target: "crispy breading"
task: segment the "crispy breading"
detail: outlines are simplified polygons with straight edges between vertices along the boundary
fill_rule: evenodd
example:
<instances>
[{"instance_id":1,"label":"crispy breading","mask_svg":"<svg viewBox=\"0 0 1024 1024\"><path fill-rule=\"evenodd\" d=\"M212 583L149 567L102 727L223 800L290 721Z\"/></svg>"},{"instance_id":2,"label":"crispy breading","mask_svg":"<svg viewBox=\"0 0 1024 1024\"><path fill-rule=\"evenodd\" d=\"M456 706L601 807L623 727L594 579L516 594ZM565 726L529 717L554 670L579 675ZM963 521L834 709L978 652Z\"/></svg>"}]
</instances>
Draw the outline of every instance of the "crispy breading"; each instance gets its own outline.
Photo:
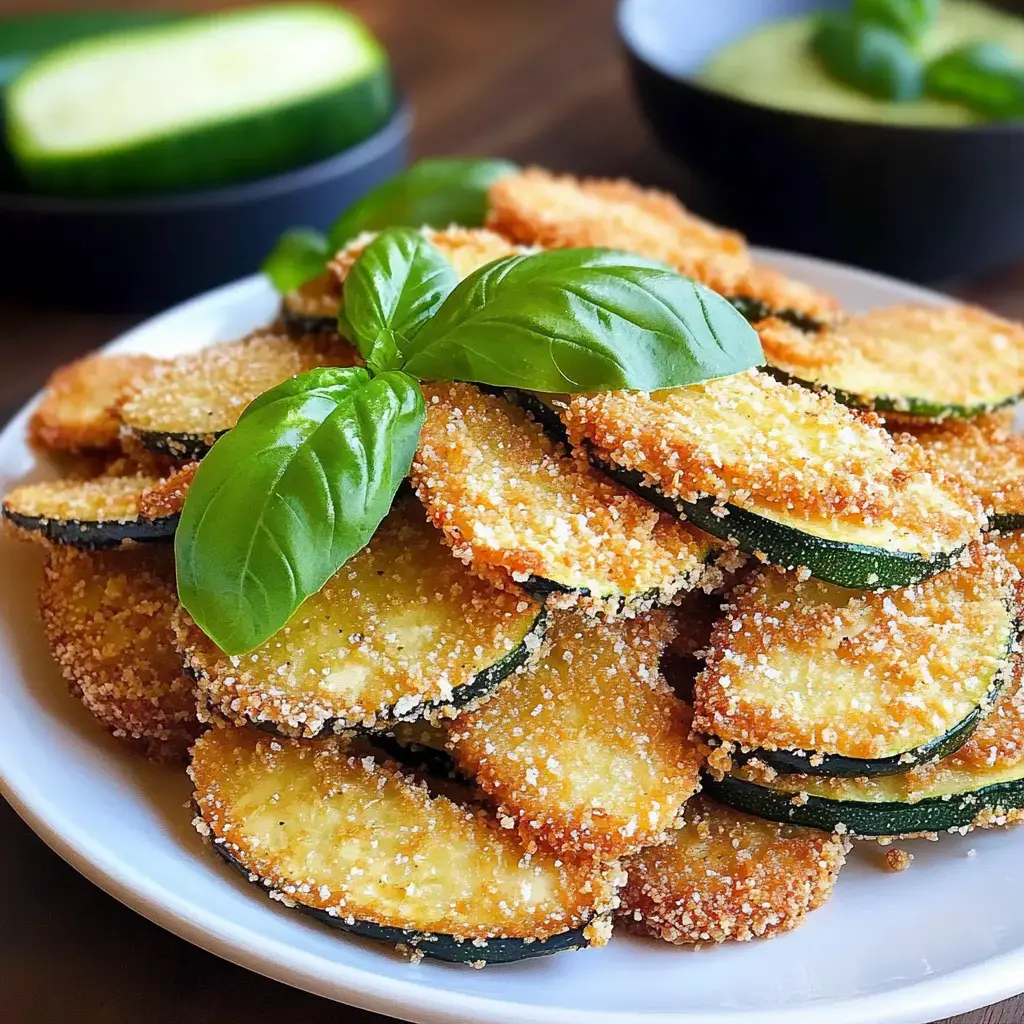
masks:
<instances>
[{"instance_id":1,"label":"crispy breading","mask_svg":"<svg viewBox=\"0 0 1024 1024\"><path fill-rule=\"evenodd\" d=\"M316 319L329 319L333 320L337 317L341 291L339 279L328 270L284 295L282 302L286 317Z\"/></svg>"},{"instance_id":2,"label":"crispy breading","mask_svg":"<svg viewBox=\"0 0 1024 1024\"><path fill-rule=\"evenodd\" d=\"M1000 404L1012 396L1024 394L1024 327L971 306L941 308L907 305L884 308L842 320L829 330L812 336L776 319L758 327L766 357L771 364L798 379L810 381L860 397L867 408L876 396L908 402L912 399L965 408Z\"/></svg>"},{"instance_id":3,"label":"crispy breading","mask_svg":"<svg viewBox=\"0 0 1024 1024\"><path fill-rule=\"evenodd\" d=\"M314 743L270 738L248 729L212 728L197 741L189 770L200 816L195 826L274 894L337 917L482 941L498 937L543 938L585 925L611 910L622 872L588 860L568 861L543 852L527 853L514 833L501 829L491 816L434 795L386 762L353 755L344 740L334 738ZM601 946L608 936L595 927L592 944Z\"/></svg>"},{"instance_id":4,"label":"crispy breading","mask_svg":"<svg viewBox=\"0 0 1024 1024\"><path fill-rule=\"evenodd\" d=\"M714 629L707 662L695 685L695 729L748 748L791 749L869 759L893 756L928 743L962 721L982 702L1003 671L1016 630L1015 588L1019 575L996 547L977 544L967 561L918 585L882 593L861 593L768 570L756 574L733 594L727 613Z\"/></svg>"},{"instance_id":5,"label":"crispy breading","mask_svg":"<svg viewBox=\"0 0 1024 1024\"><path fill-rule=\"evenodd\" d=\"M742 941L775 935L799 926L808 912L818 908L830 897L850 844L839 837L812 829L760 820L699 797L686 804L686 824L664 845L649 847L622 862L628 877L617 913L630 929L677 944L719 943L729 940Z\"/></svg>"},{"instance_id":6,"label":"crispy breading","mask_svg":"<svg viewBox=\"0 0 1024 1024\"><path fill-rule=\"evenodd\" d=\"M93 354L58 368L49 378L40 403L33 413L28 425L28 441L39 450L76 453L117 448L121 425L115 407L125 387L140 373L158 364L152 357L134 354L118 355Z\"/></svg>"},{"instance_id":7,"label":"crispy breading","mask_svg":"<svg viewBox=\"0 0 1024 1024\"><path fill-rule=\"evenodd\" d=\"M165 478L141 492L138 499L138 511L140 515L150 518L156 518L178 514L182 511L187 493L199 463L192 461L182 466Z\"/></svg>"},{"instance_id":8,"label":"crispy breading","mask_svg":"<svg viewBox=\"0 0 1024 1024\"><path fill-rule=\"evenodd\" d=\"M1024 530L1019 530L991 538L1000 548L1008 559L1024 577ZM1021 605L1024 606L1024 598Z\"/></svg>"},{"instance_id":9,"label":"crispy breading","mask_svg":"<svg viewBox=\"0 0 1024 1024\"><path fill-rule=\"evenodd\" d=\"M552 644L532 670L512 676L487 703L451 723L449 745L457 763L499 806L499 813L530 842L537 841L565 854L592 853L608 860L657 841L675 825L682 804L698 788L698 772L706 754L703 745L689 739L691 712L669 689L659 673L659 659L673 632L669 619L660 611L632 619L598 624L576 613L559 613L549 632Z\"/></svg>"},{"instance_id":10,"label":"crispy breading","mask_svg":"<svg viewBox=\"0 0 1024 1024\"><path fill-rule=\"evenodd\" d=\"M803 282L795 280L772 268L759 265L754 265L728 284L727 294L730 299L752 299L774 312L796 314L825 325L835 321L841 310L840 304L834 296Z\"/></svg>"},{"instance_id":11,"label":"crispy breading","mask_svg":"<svg viewBox=\"0 0 1024 1024\"><path fill-rule=\"evenodd\" d=\"M677 592L707 583L713 574L704 563L714 544L706 535L691 530L619 486L582 461L571 457L526 412L504 398L486 394L470 384L426 385L427 415L410 475L413 485L434 524L443 531L456 556L498 583L541 578L572 589L572 595L557 594L560 606L578 602L592 610L613 614L621 607L628 612L671 599Z\"/></svg>"},{"instance_id":12,"label":"crispy breading","mask_svg":"<svg viewBox=\"0 0 1024 1024\"><path fill-rule=\"evenodd\" d=\"M658 392L613 392L572 398L564 416L573 445L589 445L603 460L628 470L637 470L667 496L693 502L706 495L755 511L762 509L787 520L802 520L827 536L840 529L847 539L860 527L890 530L892 547L926 553L955 549L978 537L984 520L980 502L958 481L934 479L930 460L917 443L896 441L871 415L856 414L829 397L795 385L785 385L756 369L697 385Z\"/></svg>"},{"instance_id":13,"label":"crispy breading","mask_svg":"<svg viewBox=\"0 0 1024 1024\"><path fill-rule=\"evenodd\" d=\"M181 761L199 731L195 707L194 684L184 671L174 646L171 619L177 604L173 553L168 545L111 552L86 552L68 548L54 548L49 552L39 593L40 614L50 649L72 691L96 719L115 736L154 760Z\"/></svg>"},{"instance_id":14,"label":"crispy breading","mask_svg":"<svg viewBox=\"0 0 1024 1024\"><path fill-rule=\"evenodd\" d=\"M690 213L672 195L640 187L626 180L580 179L534 167L497 180L490 188L488 226L516 243L552 248L597 246L623 250L664 262L681 273L694 278L725 294L751 269L751 257L742 235L716 226Z\"/></svg>"}]
</instances>

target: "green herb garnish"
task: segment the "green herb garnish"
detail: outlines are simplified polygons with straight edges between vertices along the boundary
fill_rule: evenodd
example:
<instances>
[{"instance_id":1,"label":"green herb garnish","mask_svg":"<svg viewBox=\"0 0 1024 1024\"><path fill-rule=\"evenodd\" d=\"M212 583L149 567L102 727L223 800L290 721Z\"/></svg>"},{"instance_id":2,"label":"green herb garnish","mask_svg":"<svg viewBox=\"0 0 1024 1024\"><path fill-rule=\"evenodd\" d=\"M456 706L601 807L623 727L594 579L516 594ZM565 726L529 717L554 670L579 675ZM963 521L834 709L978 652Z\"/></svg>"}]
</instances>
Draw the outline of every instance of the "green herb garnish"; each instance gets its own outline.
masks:
<instances>
[{"instance_id":1,"label":"green herb garnish","mask_svg":"<svg viewBox=\"0 0 1024 1024\"><path fill-rule=\"evenodd\" d=\"M1024 71L1013 56L1000 44L988 42L976 42L959 47L942 55L928 67L925 80L927 93L939 98L959 102L994 118L1007 119L1024 117Z\"/></svg>"},{"instance_id":2,"label":"green herb garnish","mask_svg":"<svg viewBox=\"0 0 1024 1024\"><path fill-rule=\"evenodd\" d=\"M322 273L330 253L327 239L322 233L310 228L293 228L282 235L271 252L264 261L261 268L279 294L287 294Z\"/></svg>"},{"instance_id":3,"label":"green herb garnish","mask_svg":"<svg viewBox=\"0 0 1024 1024\"><path fill-rule=\"evenodd\" d=\"M941 6L941 0L853 0L851 12L855 19L880 25L896 32L910 43L917 43L937 19Z\"/></svg>"}]
</instances>

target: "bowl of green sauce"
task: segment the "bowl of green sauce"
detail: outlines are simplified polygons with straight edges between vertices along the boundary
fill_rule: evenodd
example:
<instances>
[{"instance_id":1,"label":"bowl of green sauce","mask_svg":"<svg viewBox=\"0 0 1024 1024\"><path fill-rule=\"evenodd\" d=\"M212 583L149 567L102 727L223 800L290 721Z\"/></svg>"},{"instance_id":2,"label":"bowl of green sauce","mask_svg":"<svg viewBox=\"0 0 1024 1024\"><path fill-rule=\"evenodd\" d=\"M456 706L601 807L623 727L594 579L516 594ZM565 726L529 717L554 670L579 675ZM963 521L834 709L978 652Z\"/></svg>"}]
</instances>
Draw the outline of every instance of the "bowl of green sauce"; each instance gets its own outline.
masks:
<instances>
[{"instance_id":1,"label":"bowl of green sauce","mask_svg":"<svg viewBox=\"0 0 1024 1024\"><path fill-rule=\"evenodd\" d=\"M744 230L754 241L812 253L916 280L935 281L988 269L1024 255L1024 2L965 0L731 0L715 5L664 0L620 0L618 23L639 101L660 141L686 165L694 192L687 197L696 208Z\"/></svg>"}]
</instances>

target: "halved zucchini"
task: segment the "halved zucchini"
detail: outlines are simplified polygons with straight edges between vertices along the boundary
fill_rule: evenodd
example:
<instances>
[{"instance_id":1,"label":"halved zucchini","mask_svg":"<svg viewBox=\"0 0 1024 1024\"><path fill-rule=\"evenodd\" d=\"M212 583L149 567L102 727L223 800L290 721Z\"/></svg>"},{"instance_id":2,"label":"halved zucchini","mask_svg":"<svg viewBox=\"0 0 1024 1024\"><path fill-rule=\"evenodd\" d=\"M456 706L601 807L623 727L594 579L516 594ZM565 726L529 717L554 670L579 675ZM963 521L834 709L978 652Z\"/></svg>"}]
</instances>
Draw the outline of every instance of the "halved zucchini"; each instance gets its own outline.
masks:
<instances>
[{"instance_id":1,"label":"halved zucchini","mask_svg":"<svg viewBox=\"0 0 1024 1024\"><path fill-rule=\"evenodd\" d=\"M958 752L936 763L917 767L902 774L877 778L829 779L810 776L778 775L757 762L737 768L720 780L707 776L702 784L707 794L740 810L770 819L865 837L926 835L946 831L966 832L975 827L991 827L1024 821L1024 656L1015 655L1010 680L991 713Z\"/></svg>"},{"instance_id":2,"label":"halved zucchini","mask_svg":"<svg viewBox=\"0 0 1024 1024\"><path fill-rule=\"evenodd\" d=\"M173 644L172 615L177 606L173 553L169 546L112 552L83 551L54 547L48 554L39 593L40 614L50 650L74 696L79 697L89 712L112 734L156 761L182 761L199 730L196 712L194 683L185 673Z\"/></svg>"},{"instance_id":3,"label":"halved zucchini","mask_svg":"<svg viewBox=\"0 0 1024 1024\"><path fill-rule=\"evenodd\" d=\"M371 727L395 719L446 717L488 695L501 680L536 656L548 619L540 604L520 593L498 591L453 559L439 534L426 522L416 501L407 497L398 501L365 549L348 561L319 593L307 599L284 628L253 651L239 658L223 654L184 613L178 622L178 644L198 680L200 696L229 721L255 723L283 734L311 736L336 728Z\"/></svg>"},{"instance_id":4,"label":"halved zucchini","mask_svg":"<svg viewBox=\"0 0 1024 1024\"><path fill-rule=\"evenodd\" d=\"M560 605L579 603L610 615L670 601L678 593L706 583L709 577L705 562L715 545L709 537L697 534L637 498L552 442L525 411L501 397L484 393L472 385L456 383L426 386L427 416L410 476L417 494L459 558L501 586L513 581L540 598L555 594Z\"/></svg>"},{"instance_id":5,"label":"halved zucchini","mask_svg":"<svg viewBox=\"0 0 1024 1024\"><path fill-rule=\"evenodd\" d=\"M970 417L1012 402L1024 394L1024 327L973 307L937 308L907 305L880 309L842 321L821 333L810 335L776 320L758 326L768 363L788 379L830 391L840 401L850 406L925 418Z\"/></svg>"},{"instance_id":6,"label":"halved zucchini","mask_svg":"<svg viewBox=\"0 0 1024 1024\"><path fill-rule=\"evenodd\" d=\"M340 301L340 284L333 274L325 272L283 296L281 306L281 318L290 335L301 338L322 333L336 335L338 328L338 312Z\"/></svg>"},{"instance_id":7,"label":"halved zucchini","mask_svg":"<svg viewBox=\"0 0 1024 1024\"><path fill-rule=\"evenodd\" d=\"M750 371L698 385L659 392L613 392L572 398L563 416L573 442L631 489L703 530L782 568L803 568L821 580L856 589L908 586L949 567L966 545L979 536L984 520L980 503L960 482L934 476L927 455L914 443L893 438L880 427L836 403L830 396L780 383L764 373Z\"/></svg>"},{"instance_id":8,"label":"halved zucchini","mask_svg":"<svg viewBox=\"0 0 1024 1024\"><path fill-rule=\"evenodd\" d=\"M219 435L231 428L249 403L265 391L291 377L321 366L347 366L359 363L359 355L344 342L321 336L296 340L260 331L240 341L221 343L161 364L134 385L121 404L120 414L125 432L147 449L181 459L201 459Z\"/></svg>"},{"instance_id":9,"label":"halved zucchini","mask_svg":"<svg viewBox=\"0 0 1024 1024\"><path fill-rule=\"evenodd\" d=\"M194 822L216 851L277 900L335 927L404 947L414 954L473 964L508 962L606 942L611 930L609 916L621 872L588 859L570 861L540 852L527 852L517 837L486 815L429 793L390 764L353 755L339 737L315 742L269 738L249 729L212 728L196 742L190 769L199 815Z\"/></svg>"},{"instance_id":10,"label":"halved zucchini","mask_svg":"<svg viewBox=\"0 0 1024 1024\"><path fill-rule=\"evenodd\" d=\"M29 421L28 434L30 443L39 450L77 453L117 448L121 425L115 407L122 393L135 377L148 371L157 364L157 360L145 355L111 355L95 354L59 367L49 378L41 401Z\"/></svg>"},{"instance_id":11,"label":"halved zucchini","mask_svg":"<svg viewBox=\"0 0 1024 1024\"><path fill-rule=\"evenodd\" d=\"M677 821L682 805L695 791L706 748L690 740L691 710L670 691L659 672L659 659L673 632L664 611L631 619L598 624L579 614L560 613L550 629L551 645L533 670L513 676L486 704L451 723L449 745L458 766L499 804L499 814L532 845L536 840L565 855L590 854L609 860L664 838Z\"/></svg>"},{"instance_id":12,"label":"halved zucchini","mask_svg":"<svg viewBox=\"0 0 1024 1024\"><path fill-rule=\"evenodd\" d=\"M58 544L90 549L117 547L127 542L165 541L173 537L179 517L176 512L151 519L140 511L139 503L142 492L161 484L161 478L148 472L126 472L122 474L107 473L93 478L71 478L20 485L3 498L2 515L21 535Z\"/></svg>"},{"instance_id":13,"label":"halved zucchini","mask_svg":"<svg viewBox=\"0 0 1024 1024\"><path fill-rule=\"evenodd\" d=\"M1024 437L1013 433L998 416L982 415L967 421L950 419L936 424L924 424L910 428L916 439L931 455L941 470L961 476L982 502L989 520L989 527L994 530L1012 530L1024 528Z\"/></svg>"},{"instance_id":14,"label":"halved zucchini","mask_svg":"<svg viewBox=\"0 0 1024 1024\"><path fill-rule=\"evenodd\" d=\"M778 771L842 777L873 776L903 772L914 765L947 756L962 746L991 706L1006 671L1017 628L1016 573L996 547L974 545L967 561L917 586L881 593L857 593L815 580L800 581L770 570L758 573L735 591L725 617L714 628L707 662L695 685L695 728L750 753Z\"/></svg>"},{"instance_id":15,"label":"halved zucchini","mask_svg":"<svg viewBox=\"0 0 1024 1024\"><path fill-rule=\"evenodd\" d=\"M628 878L617 914L631 931L650 935L675 944L719 943L772 936L793 929L803 921L807 913L822 906L831 895L848 849L848 841L817 830L765 821L699 797L686 804L684 825L663 845L649 847L622 861Z\"/></svg>"}]
</instances>

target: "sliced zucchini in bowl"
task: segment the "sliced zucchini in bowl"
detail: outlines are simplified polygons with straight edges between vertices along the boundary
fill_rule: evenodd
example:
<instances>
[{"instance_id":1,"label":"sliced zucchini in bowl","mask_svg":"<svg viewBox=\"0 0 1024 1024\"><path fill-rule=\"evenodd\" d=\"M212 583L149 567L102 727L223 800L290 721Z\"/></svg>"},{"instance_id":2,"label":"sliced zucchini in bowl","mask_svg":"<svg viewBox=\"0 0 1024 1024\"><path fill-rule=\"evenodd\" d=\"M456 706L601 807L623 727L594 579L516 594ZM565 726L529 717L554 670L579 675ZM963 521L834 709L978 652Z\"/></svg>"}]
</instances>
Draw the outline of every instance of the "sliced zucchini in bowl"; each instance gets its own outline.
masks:
<instances>
[{"instance_id":1,"label":"sliced zucchini in bowl","mask_svg":"<svg viewBox=\"0 0 1024 1024\"><path fill-rule=\"evenodd\" d=\"M247 405L261 393L293 376L321 366L346 366L359 364L359 356L346 342L321 336L295 339L259 331L240 341L221 343L158 365L133 385L121 404L120 415L126 435L150 451L181 459L201 459L217 438L233 426Z\"/></svg>"},{"instance_id":2,"label":"sliced zucchini in bowl","mask_svg":"<svg viewBox=\"0 0 1024 1024\"><path fill-rule=\"evenodd\" d=\"M711 538L693 531L656 510L555 444L525 411L500 396L484 393L470 384L427 385L427 416L410 476L416 492L458 558L499 585L519 585L539 598L551 595L560 606L578 604L610 615L670 601L678 593L707 583L715 573L705 563L716 547Z\"/></svg>"},{"instance_id":3,"label":"sliced zucchini in bowl","mask_svg":"<svg viewBox=\"0 0 1024 1024\"><path fill-rule=\"evenodd\" d=\"M662 610L631 619L596 623L577 613L557 613L549 633L551 645L532 670L515 675L480 707L449 724L449 747L461 772L471 777L491 797L508 827L515 827L531 846L537 842L568 856L590 855L609 860L663 839L678 822L681 806L695 792L706 747L690 739L691 710L673 694L659 673L659 660L672 635L671 622Z\"/></svg>"},{"instance_id":4,"label":"sliced zucchini in bowl","mask_svg":"<svg viewBox=\"0 0 1024 1024\"><path fill-rule=\"evenodd\" d=\"M1024 821L1024 676L1020 654L1014 660L1013 677L994 708L967 743L953 755L933 764L920 766L902 774L877 778L827 779L810 776L778 775L756 764L739 767L720 779L704 777L705 793L744 812L766 818L864 837L929 835L945 831L966 832L974 828L1000 826Z\"/></svg>"},{"instance_id":5,"label":"sliced zucchini in bowl","mask_svg":"<svg viewBox=\"0 0 1024 1024\"><path fill-rule=\"evenodd\" d=\"M133 542L166 541L173 537L179 517L174 511L151 518L140 511L140 497L146 490L161 485L161 477L147 472L126 472L122 474L107 473L91 478L69 478L21 485L11 490L3 499L2 516L20 535L57 544L90 549L110 548Z\"/></svg>"},{"instance_id":6,"label":"sliced zucchini in bowl","mask_svg":"<svg viewBox=\"0 0 1024 1024\"><path fill-rule=\"evenodd\" d=\"M759 333L768 363L785 378L830 391L843 404L914 418L970 417L1012 403L1024 394L1024 327L973 307L930 307L907 305L880 309L841 321L828 329L812 336L778 320L759 325Z\"/></svg>"},{"instance_id":7,"label":"sliced zucchini in bowl","mask_svg":"<svg viewBox=\"0 0 1024 1024\"><path fill-rule=\"evenodd\" d=\"M194 824L220 854L273 897L334 927L403 947L413 954L472 964L509 962L607 942L610 914L621 872L588 859L572 861L538 851L528 852L515 834L484 814L430 793L397 769L370 756L355 756L340 737L314 742L265 737L252 730L216 727L197 740L190 769L198 814Z\"/></svg>"},{"instance_id":8,"label":"sliced zucchini in bowl","mask_svg":"<svg viewBox=\"0 0 1024 1024\"><path fill-rule=\"evenodd\" d=\"M366 548L347 562L319 593L307 599L284 628L253 651L239 658L223 654L183 612L178 620L178 645L197 680L200 697L228 721L254 724L282 734L313 736L334 729L382 727L392 720L447 717L489 695L502 679L536 657L549 617L539 603L523 594L496 590L453 559L439 534L426 522L416 501L409 496L398 501Z\"/></svg>"},{"instance_id":9,"label":"sliced zucchini in bowl","mask_svg":"<svg viewBox=\"0 0 1024 1024\"><path fill-rule=\"evenodd\" d=\"M896 774L918 764L948 756L964 744L989 709L1004 680L1017 630L1016 573L996 546L974 545L963 563L913 588L863 594L811 579L803 581L770 570L757 573L733 592L726 614L713 631L706 665L695 684L695 727L781 772L848 777Z\"/></svg>"},{"instance_id":10,"label":"sliced zucchini in bowl","mask_svg":"<svg viewBox=\"0 0 1024 1024\"><path fill-rule=\"evenodd\" d=\"M613 392L572 398L563 414L573 444L589 452L591 459L640 495L705 531L779 567L805 570L822 580L853 589L908 586L951 566L966 545L979 537L985 520L979 500L958 480L938 476L928 457L915 442L894 438L873 422L846 409L829 396L778 382L767 374L751 371L697 385L658 392Z\"/></svg>"}]
</instances>

